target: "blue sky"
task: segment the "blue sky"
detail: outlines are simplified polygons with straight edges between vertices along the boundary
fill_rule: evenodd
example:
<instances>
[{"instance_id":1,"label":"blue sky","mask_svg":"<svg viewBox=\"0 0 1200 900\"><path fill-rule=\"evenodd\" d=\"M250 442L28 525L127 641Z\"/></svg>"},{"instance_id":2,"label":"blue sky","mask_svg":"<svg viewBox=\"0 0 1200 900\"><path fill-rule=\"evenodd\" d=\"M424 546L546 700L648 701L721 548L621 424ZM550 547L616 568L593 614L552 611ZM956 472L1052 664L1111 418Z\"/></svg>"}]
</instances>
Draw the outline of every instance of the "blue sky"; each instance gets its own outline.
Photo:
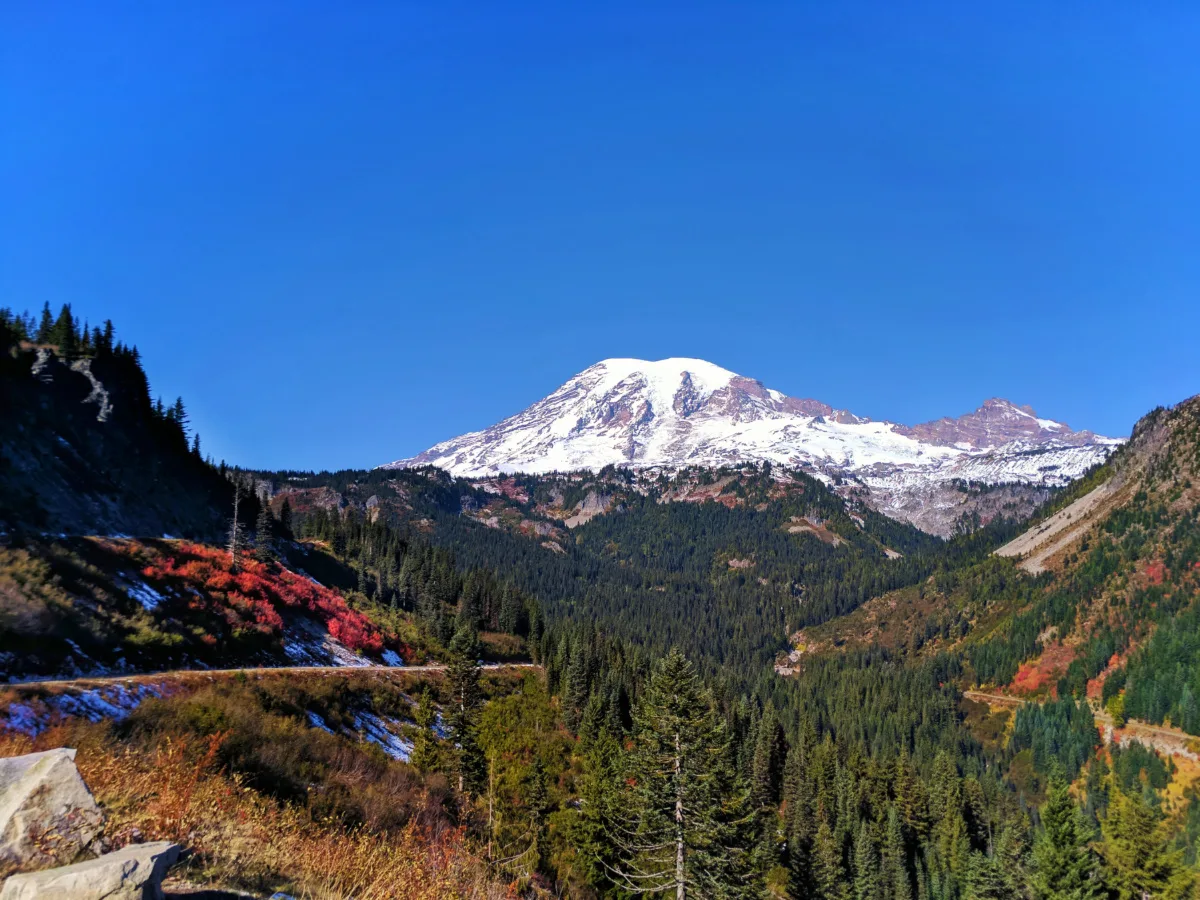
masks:
<instances>
[{"instance_id":1,"label":"blue sky","mask_svg":"<svg viewBox=\"0 0 1200 900\"><path fill-rule=\"evenodd\" d=\"M185 397L209 453L249 466L373 466L514 413L604 356L700 356L784 391L893 421L914 422L965 411L1001 395L1076 426L1122 435L1146 409L1200 392L1200 13L1197 3L587 3L263 4L244 1L224 4L5 4L0 19L0 304L33 309L67 302L92 321L109 316L143 352L155 391Z\"/></svg>"}]
</instances>

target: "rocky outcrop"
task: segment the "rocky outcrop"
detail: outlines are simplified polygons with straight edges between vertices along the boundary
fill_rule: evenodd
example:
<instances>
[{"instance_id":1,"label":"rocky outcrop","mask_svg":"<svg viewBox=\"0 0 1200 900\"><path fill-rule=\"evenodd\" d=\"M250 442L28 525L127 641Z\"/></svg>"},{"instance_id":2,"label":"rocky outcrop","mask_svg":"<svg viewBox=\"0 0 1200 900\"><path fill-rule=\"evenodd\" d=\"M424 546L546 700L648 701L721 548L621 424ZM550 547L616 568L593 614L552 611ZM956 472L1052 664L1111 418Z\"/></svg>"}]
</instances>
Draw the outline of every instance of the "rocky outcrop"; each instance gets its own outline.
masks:
<instances>
[{"instance_id":1,"label":"rocky outcrop","mask_svg":"<svg viewBox=\"0 0 1200 900\"><path fill-rule=\"evenodd\" d=\"M574 528L586 523L597 516L607 513L613 505L614 498L608 494L589 491L585 498L575 509L572 514L563 520L565 525L569 528Z\"/></svg>"},{"instance_id":2,"label":"rocky outcrop","mask_svg":"<svg viewBox=\"0 0 1200 900\"><path fill-rule=\"evenodd\" d=\"M898 426L896 430L925 442L948 446L965 446L975 449L995 449L1019 439L1035 443L1057 442L1073 446L1080 446L1094 443L1098 437L1090 431L1074 431L1063 423L1042 418L1028 405L1017 405L1000 397L987 400L975 411L955 418L948 417L910 427Z\"/></svg>"},{"instance_id":3,"label":"rocky outcrop","mask_svg":"<svg viewBox=\"0 0 1200 900\"><path fill-rule=\"evenodd\" d=\"M103 826L103 815L75 766L73 749L57 749L13 758L0 759L0 875L72 861L87 850Z\"/></svg>"},{"instance_id":4,"label":"rocky outcrop","mask_svg":"<svg viewBox=\"0 0 1200 900\"><path fill-rule=\"evenodd\" d=\"M91 391L82 403L93 403L97 405L98 409L96 420L102 423L107 422L112 412L112 405L109 393L92 371L92 359L79 359L70 364L71 370L83 375L91 385Z\"/></svg>"},{"instance_id":5,"label":"rocky outcrop","mask_svg":"<svg viewBox=\"0 0 1200 900\"><path fill-rule=\"evenodd\" d=\"M163 900L162 882L170 866L177 860L181 848L178 844L163 841L130 845L120 850L80 863L64 867L10 876L0 891L0 900Z\"/></svg>"},{"instance_id":6,"label":"rocky outcrop","mask_svg":"<svg viewBox=\"0 0 1200 900\"><path fill-rule=\"evenodd\" d=\"M162 882L170 866L177 860L182 847L166 841L135 845L80 862L74 861L92 852L92 846L104 825L104 817L74 764L76 750L63 748L0 760L0 875L8 875L0 890L1 900L163 900Z\"/></svg>"}]
</instances>

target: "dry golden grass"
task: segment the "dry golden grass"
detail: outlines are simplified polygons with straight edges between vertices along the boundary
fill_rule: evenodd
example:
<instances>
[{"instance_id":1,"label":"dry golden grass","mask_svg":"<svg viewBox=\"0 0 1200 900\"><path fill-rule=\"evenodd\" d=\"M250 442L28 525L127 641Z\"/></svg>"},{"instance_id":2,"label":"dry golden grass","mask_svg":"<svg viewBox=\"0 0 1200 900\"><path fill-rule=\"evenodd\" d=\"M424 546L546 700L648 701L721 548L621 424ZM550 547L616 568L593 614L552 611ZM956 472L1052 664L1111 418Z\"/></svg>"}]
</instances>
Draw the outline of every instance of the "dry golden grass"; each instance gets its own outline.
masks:
<instances>
[{"instance_id":1,"label":"dry golden grass","mask_svg":"<svg viewBox=\"0 0 1200 900\"><path fill-rule=\"evenodd\" d=\"M0 734L0 757L64 746L76 746L79 770L108 817L104 836L116 847L137 840L177 840L192 852L176 871L193 882L287 891L306 900L329 900L353 896L359 900L495 900L516 895L511 889L495 881L468 848L461 830L448 828L433 834L413 822L401 829L384 832L348 829L332 823L312 822L302 810L269 800L213 766L223 735L212 736L203 746L190 747L166 737L150 753L117 743L105 725L70 724L51 729L35 739L9 733Z\"/></svg>"}]
</instances>

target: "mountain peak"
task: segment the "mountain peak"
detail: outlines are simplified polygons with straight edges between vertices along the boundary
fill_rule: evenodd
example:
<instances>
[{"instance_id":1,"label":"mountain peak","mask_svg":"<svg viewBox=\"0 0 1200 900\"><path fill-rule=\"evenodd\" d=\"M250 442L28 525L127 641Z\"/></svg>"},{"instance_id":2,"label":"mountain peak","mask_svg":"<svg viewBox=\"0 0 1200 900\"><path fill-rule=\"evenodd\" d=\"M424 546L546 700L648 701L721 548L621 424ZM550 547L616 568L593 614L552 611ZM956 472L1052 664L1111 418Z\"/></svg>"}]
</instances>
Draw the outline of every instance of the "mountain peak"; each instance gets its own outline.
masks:
<instances>
[{"instance_id":1,"label":"mountain peak","mask_svg":"<svg viewBox=\"0 0 1200 900\"><path fill-rule=\"evenodd\" d=\"M654 361L631 358L608 358L597 363L567 382L566 387L576 382L595 380L596 388L609 389L629 379L640 379L656 393L667 392L674 393L685 381L706 396L727 385L734 379L740 377L736 373L701 359L685 358L670 358Z\"/></svg>"},{"instance_id":2,"label":"mountain peak","mask_svg":"<svg viewBox=\"0 0 1200 900\"><path fill-rule=\"evenodd\" d=\"M491 427L440 443L415 457L398 460L386 467L437 466L459 476L489 476L504 472L542 473L618 466L673 469L691 465L716 466L765 461L835 476L908 467L938 468L944 476L961 456L986 453L1011 443L1023 452L1047 445L1089 447L1097 441L1091 433L1075 433L1061 423L1039 418L1031 409L994 397L969 414L909 427L865 419L815 400L790 397L706 360L675 357L657 360L616 357L597 362L527 409ZM1031 477L1059 479L1063 463L1044 460ZM1108 452L1107 446L1085 455L1087 465Z\"/></svg>"},{"instance_id":3,"label":"mountain peak","mask_svg":"<svg viewBox=\"0 0 1200 900\"><path fill-rule=\"evenodd\" d=\"M1016 404L1004 398L995 397L987 400L974 411L955 418L948 417L902 429L904 433L926 442L977 450L991 449L1017 441L1032 441L1036 443L1055 441L1076 445L1090 443L1097 437L1090 432L1074 432L1064 423L1039 417L1031 406Z\"/></svg>"}]
</instances>

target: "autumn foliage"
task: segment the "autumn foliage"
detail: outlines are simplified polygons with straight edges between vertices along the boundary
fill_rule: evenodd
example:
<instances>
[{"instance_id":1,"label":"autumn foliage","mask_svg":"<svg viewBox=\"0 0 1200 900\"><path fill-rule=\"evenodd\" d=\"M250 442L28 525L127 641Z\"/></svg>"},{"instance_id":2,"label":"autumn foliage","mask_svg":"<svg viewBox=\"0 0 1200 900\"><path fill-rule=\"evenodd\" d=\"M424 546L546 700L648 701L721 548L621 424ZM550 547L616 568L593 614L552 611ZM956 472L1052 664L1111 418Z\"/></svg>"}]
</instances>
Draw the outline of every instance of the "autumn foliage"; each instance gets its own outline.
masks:
<instances>
[{"instance_id":1,"label":"autumn foliage","mask_svg":"<svg viewBox=\"0 0 1200 900\"><path fill-rule=\"evenodd\" d=\"M197 883L242 884L266 893L280 886L300 897L327 898L352 896L364 900L499 900L510 896L507 886L491 877L467 842L462 828L424 826L414 819L402 827L380 832L315 820L301 807L276 802L247 787L245 780L214 763L214 750L224 736L214 736L194 747L178 737L165 737L150 751L116 743L105 726L78 724L50 730L36 739L0 731L0 758L64 745L78 747L78 770L106 812L105 837L116 847L137 840L184 840L192 854L172 872Z\"/></svg>"},{"instance_id":2,"label":"autumn foliage","mask_svg":"<svg viewBox=\"0 0 1200 900\"><path fill-rule=\"evenodd\" d=\"M235 633L248 631L278 637L284 625L281 613L288 611L312 614L324 623L331 636L352 650L378 654L383 649L385 636L367 616L349 607L341 595L285 568L243 559L236 573L232 572L230 554L225 550L182 541L168 552L159 552L151 563L142 567L141 574L153 586L167 589L192 611L209 613L224 620Z\"/></svg>"},{"instance_id":3,"label":"autumn foliage","mask_svg":"<svg viewBox=\"0 0 1200 900\"><path fill-rule=\"evenodd\" d=\"M1047 693L1052 697L1058 696L1056 686L1059 679L1076 656L1076 649L1057 642L1051 642L1044 647L1042 655L1021 665L1009 688L1010 693L1019 696L1035 696Z\"/></svg>"}]
</instances>

